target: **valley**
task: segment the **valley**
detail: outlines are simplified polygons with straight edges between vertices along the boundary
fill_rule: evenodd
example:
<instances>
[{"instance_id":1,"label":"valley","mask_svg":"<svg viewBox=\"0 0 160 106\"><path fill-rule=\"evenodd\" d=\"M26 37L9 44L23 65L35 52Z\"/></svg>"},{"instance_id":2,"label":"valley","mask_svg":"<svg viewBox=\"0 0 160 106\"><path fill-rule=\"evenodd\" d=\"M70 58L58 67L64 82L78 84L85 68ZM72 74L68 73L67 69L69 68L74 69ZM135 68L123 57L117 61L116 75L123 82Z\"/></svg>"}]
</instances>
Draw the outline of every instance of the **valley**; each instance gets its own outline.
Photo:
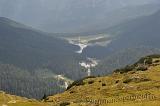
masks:
<instances>
[{"instance_id":1,"label":"valley","mask_svg":"<svg viewBox=\"0 0 160 106\"><path fill-rule=\"evenodd\" d=\"M77 53L81 54L85 48L87 48L89 46L99 45L100 46L107 46L107 44L109 44L112 40L111 41L111 36L106 34L97 34L99 35L94 35L82 36L84 35L78 36L65 37L61 38L67 40L70 44L74 45L79 46L80 50L78 51L74 51Z\"/></svg>"},{"instance_id":2,"label":"valley","mask_svg":"<svg viewBox=\"0 0 160 106\"><path fill-rule=\"evenodd\" d=\"M160 102L159 94L160 90L160 54L160 0L120 0L116 1L112 0L81 0L77 1L73 0L34 0L30 1L24 0L0 0L0 106L83 106L159 106Z\"/></svg>"},{"instance_id":3,"label":"valley","mask_svg":"<svg viewBox=\"0 0 160 106\"><path fill-rule=\"evenodd\" d=\"M14 94L19 96L23 96L31 98L41 99L44 94L50 95L62 92L66 89L69 84L76 80L80 79L86 76L95 75L95 76L99 75L103 76L107 74L112 73L112 70L125 66L125 65L134 63L139 58L145 55L155 54L160 53L158 46L154 46L155 43L149 44L143 43L144 40L151 41L153 42L154 39L160 39L153 35L152 39L144 39L139 40L139 37L135 37L138 39L132 39L132 36L125 37L125 33L127 28L131 30L134 26L131 21L125 23L111 28L112 29L105 29L110 33L104 33L94 34L82 36L84 34L69 36L65 36L59 37L55 34L56 35L51 36L47 33L42 32L19 23L9 19L2 17L4 18L0 18L0 65L1 63L0 71L1 75L0 78L2 82L0 88L8 93ZM143 17L133 22L136 23L137 27L139 26L138 22L141 22L142 18L148 22L153 21L154 23L154 17L159 17L158 12L148 18L149 17ZM156 33L160 33L156 29L160 26L157 22L154 27ZM136 40L142 44L139 46L135 45ZM23 85L27 82L29 86L29 88ZM6 80L9 76L13 81ZM142 33L137 33L137 36L144 36L140 34ZM14 70L14 74L11 74L10 70ZM110 35L113 30L116 34ZM130 44L124 45L127 40ZM8 83L9 85L4 86L3 83ZM148 28L144 30L149 31ZM17 82L21 84L18 86ZM37 86L33 84L36 82ZM20 79L23 81L19 82L19 80ZM142 21L144 24L146 21ZM17 91L18 88L21 91ZM54 87L56 89L51 89ZM121 30L121 33L118 32Z\"/></svg>"}]
</instances>

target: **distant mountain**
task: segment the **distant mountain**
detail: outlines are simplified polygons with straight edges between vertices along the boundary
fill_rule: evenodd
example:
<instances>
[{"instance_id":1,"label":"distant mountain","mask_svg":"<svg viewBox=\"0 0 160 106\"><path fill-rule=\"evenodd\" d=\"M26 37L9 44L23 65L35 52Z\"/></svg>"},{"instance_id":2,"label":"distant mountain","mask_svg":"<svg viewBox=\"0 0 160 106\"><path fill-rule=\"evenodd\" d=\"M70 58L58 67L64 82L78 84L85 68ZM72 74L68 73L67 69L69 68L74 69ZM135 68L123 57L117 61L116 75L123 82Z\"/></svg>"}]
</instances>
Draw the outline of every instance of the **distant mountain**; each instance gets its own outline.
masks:
<instances>
[{"instance_id":1,"label":"distant mountain","mask_svg":"<svg viewBox=\"0 0 160 106\"><path fill-rule=\"evenodd\" d=\"M40 1L34 0L30 1L22 0L16 0L12 1L8 0L1 0L0 3L0 16L2 16L10 18L23 23L31 26L45 31L54 33L57 32L61 33L64 32L72 33L81 32L91 32L97 30L103 29L119 23L129 19L132 19L138 17L138 16L149 15L154 12L159 8L158 3L159 5L159 0L120 0L116 1L110 0L82 0L78 1L72 0L60 0L62 1L56 0L38 0Z\"/></svg>"},{"instance_id":2,"label":"distant mountain","mask_svg":"<svg viewBox=\"0 0 160 106\"><path fill-rule=\"evenodd\" d=\"M96 71L93 72L95 76L96 75L99 73L101 75L105 75L109 73L112 73L112 71L118 68L121 68L127 65L133 64L134 63L140 58L148 55L155 54L160 54L160 50L159 48L155 48L144 46L140 46L138 47L126 48L113 52L112 53L112 54L104 56L101 60L98 66L96 67Z\"/></svg>"},{"instance_id":3,"label":"distant mountain","mask_svg":"<svg viewBox=\"0 0 160 106\"><path fill-rule=\"evenodd\" d=\"M158 48L160 47L159 45L160 45L159 41L160 39L160 35L159 37L160 32L159 27L160 29L160 11L159 11L154 14L150 16L143 17L127 22L111 28L116 35L117 35L116 39L112 41L109 45L110 49L115 50L119 50L119 49L135 47L142 46L148 46Z\"/></svg>"},{"instance_id":4,"label":"distant mountain","mask_svg":"<svg viewBox=\"0 0 160 106\"><path fill-rule=\"evenodd\" d=\"M103 51L101 54L105 52L107 54L105 55L104 53L100 63L97 70L101 70L102 73L111 72L111 70L124 66L128 64L132 64L134 62L139 58L146 55L157 53L159 53L160 48L159 44L160 45L159 41L160 39L160 35L159 37L160 32L159 27L160 29L160 11L157 12L153 14L153 15L141 17L127 22L121 24L114 27L112 27L105 31L115 36L112 40L111 43L102 49ZM93 51L97 49L94 47L91 48L88 48L88 49Z\"/></svg>"},{"instance_id":5,"label":"distant mountain","mask_svg":"<svg viewBox=\"0 0 160 106\"><path fill-rule=\"evenodd\" d=\"M99 45L93 46L89 46L83 50L83 55L85 55L93 57L102 58L109 54L110 53L116 52L117 50L121 50L127 48L132 48L140 46L149 46L152 48L159 48L159 38L158 34L160 33L158 27L159 29L159 15L158 17L159 12L158 11L148 16L142 16L135 19L131 19L127 20L126 17L130 17L132 13L132 11L130 14L130 10L127 10L127 8L122 9L124 10L121 9L119 14L120 15L121 17L115 17L118 18L114 20L122 19L121 18L125 20L124 22L114 26L110 27L106 29L99 30L95 30L90 32L82 33L85 35L90 35L90 36L98 34L107 35L107 36L110 35L112 39L111 38L111 43L106 46L97 46ZM136 7L138 8L134 8L137 14L139 12L147 11L147 8L146 10L141 7ZM108 24L108 25L113 23L115 22L110 20L110 22L107 21L108 19L105 21L109 23ZM121 16L121 12L123 14L125 13L124 17L123 15ZM116 11L115 13L113 12L112 14L116 14ZM104 23L100 26L102 26L106 23ZM149 5L147 6L151 6L151 7L153 6ZM130 7L130 8L134 9L131 7ZM112 16L111 20L113 18ZM158 3L157 5L159 5ZM150 36L151 35L153 36Z\"/></svg>"},{"instance_id":6,"label":"distant mountain","mask_svg":"<svg viewBox=\"0 0 160 106\"><path fill-rule=\"evenodd\" d=\"M95 75L96 73L97 75L99 70L101 74L110 73L112 69L118 68L124 66L128 64L132 64L134 62L139 58L146 55L157 53L159 53L160 45L159 41L160 39L160 35L159 37L160 32L159 27L160 29L160 11L157 12L149 16L145 16L129 21L126 22L102 31L106 31L106 33L110 34L113 36L114 36L111 42L111 43L108 44L107 47L101 47L95 46L93 47L89 47L84 50L84 54L90 55L94 57L95 56L100 57L101 59L101 61L97 69L97 71L95 71ZM97 52L100 51L102 52Z\"/></svg>"},{"instance_id":7,"label":"distant mountain","mask_svg":"<svg viewBox=\"0 0 160 106\"><path fill-rule=\"evenodd\" d=\"M85 26L81 28L81 31L85 32L80 34L88 35L87 34L89 35L103 33L109 33L106 30L106 29L117 25L128 21L131 20L144 16L148 16L153 14L159 10L160 8L160 4L144 4L146 5L134 6L129 6L118 9L108 12L105 13L100 15L98 21L98 17L96 21L92 22ZM89 22L91 21L89 20L88 20ZM93 15L92 17L94 17Z\"/></svg>"}]
</instances>

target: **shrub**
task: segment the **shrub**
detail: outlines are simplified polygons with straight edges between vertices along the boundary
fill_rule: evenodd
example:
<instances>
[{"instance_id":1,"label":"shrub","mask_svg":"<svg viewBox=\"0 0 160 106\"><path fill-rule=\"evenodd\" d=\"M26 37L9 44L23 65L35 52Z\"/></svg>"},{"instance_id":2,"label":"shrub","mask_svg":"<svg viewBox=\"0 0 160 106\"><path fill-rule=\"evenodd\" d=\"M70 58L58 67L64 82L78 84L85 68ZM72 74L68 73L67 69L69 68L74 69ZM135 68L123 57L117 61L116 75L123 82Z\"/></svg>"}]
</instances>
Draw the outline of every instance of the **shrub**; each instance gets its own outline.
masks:
<instances>
[{"instance_id":1,"label":"shrub","mask_svg":"<svg viewBox=\"0 0 160 106\"><path fill-rule=\"evenodd\" d=\"M59 105L61 106L66 106L71 104L68 102L64 102Z\"/></svg>"},{"instance_id":2,"label":"shrub","mask_svg":"<svg viewBox=\"0 0 160 106\"><path fill-rule=\"evenodd\" d=\"M143 82L151 81L151 79L145 78L138 78L140 79L136 78L138 79L135 78L134 80L136 83Z\"/></svg>"},{"instance_id":3,"label":"shrub","mask_svg":"<svg viewBox=\"0 0 160 106\"><path fill-rule=\"evenodd\" d=\"M118 80L114 83L119 83L119 80Z\"/></svg>"},{"instance_id":4,"label":"shrub","mask_svg":"<svg viewBox=\"0 0 160 106\"><path fill-rule=\"evenodd\" d=\"M70 94L75 93L75 91L71 91Z\"/></svg>"},{"instance_id":5,"label":"shrub","mask_svg":"<svg viewBox=\"0 0 160 106\"><path fill-rule=\"evenodd\" d=\"M127 79L122 82L124 83L128 83L132 81L132 79Z\"/></svg>"},{"instance_id":6,"label":"shrub","mask_svg":"<svg viewBox=\"0 0 160 106\"><path fill-rule=\"evenodd\" d=\"M104 83L102 83L102 86L106 86L106 84Z\"/></svg>"},{"instance_id":7,"label":"shrub","mask_svg":"<svg viewBox=\"0 0 160 106\"><path fill-rule=\"evenodd\" d=\"M145 66L141 66L137 68L137 71L145 71L149 69Z\"/></svg>"},{"instance_id":8,"label":"shrub","mask_svg":"<svg viewBox=\"0 0 160 106\"><path fill-rule=\"evenodd\" d=\"M73 82L73 83L68 86L67 90L69 90L71 87L76 86L84 85L85 83L84 84L83 80L91 78L96 78L96 76L88 76L84 78Z\"/></svg>"},{"instance_id":9,"label":"shrub","mask_svg":"<svg viewBox=\"0 0 160 106\"><path fill-rule=\"evenodd\" d=\"M83 80L91 78L96 78L96 76L88 76L84 78L83 79Z\"/></svg>"},{"instance_id":10,"label":"shrub","mask_svg":"<svg viewBox=\"0 0 160 106\"><path fill-rule=\"evenodd\" d=\"M41 100L44 100L46 102L48 99L46 94L45 93Z\"/></svg>"},{"instance_id":11,"label":"shrub","mask_svg":"<svg viewBox=\"0 0 160 106\"><path fill-rule=\"evenodd\" d=\"M133 70L135 67L133 66L129 66L127 65L123 70L124 72L128 72Z\"/></svg>"},{"instance_id":12,"label":"shrub","mask_svg":"<svg viewBox=\"0 0 160 106\"><path fill-rule=\"evenodd\" d=\"M121 72L121 70L119 69L114 70L115 73Z\"/></svg>"},{"instance_id":13,"label":"shrub","mask_svg":"<svg viewBox=\"0 0 160 106\"><path fill-rule=\"evenodd\" d=\"M118 73L118 72L122 74L125 73L126 73L133 70L135 68L134 65L129 66L128 64L125 68L117 69L113 72L117 73Z\"/></svg>"},{"instance_id":14,"label":"shrub","mask_svg":"<svg viewBox=\"0 0 160 106\"><path fill-rule=\"evenodd\" d=\"M160 61L160 60L156 60L155 63L159 63Z\"/></svg>"},{"instance_id":15,"label":"shrub","mask_svg":"<svg viewBox=\"0 0 160 106\"><path fill-rule=\"evenodd\" d=\"M152 64L152 58L147 58L145 62L145 64Z\"/></svg>"},{"instance_id":16,"label":"shrub","mask_svg":"<svg viewBox=\"0 0 160 106\"><path fill-rule=\"evenodd\" d=\"M78 86L86 84L83 82L83 78L82 80L79 80L75 81L67 87L67 91L68 90L74 86Z\"/></svg>"},{"instance_id":17,"label":"shrub","mask_svg":"<svg viewBox=\"0 0 160 106\"><path fill-rule=\"evenodd\" d=\"M160 54L155 54L151 55L147 56L147 57L154 58L160 58Z\"/></svg>"},{"instance_id":18,"label":"shrub","mask_svg":"<svg viewBox=\"0 0 160 106\"><path fill-rule=\"evenodd\" d=\"M95 82L92 80L87 82L89 83L87 84L93 84Z\"/></svg>"},{"instance_id":19,"label":"shrub","mask_svg":"<svg viewBox=\"0 0 160 106\"><path fill-rule=\"evenodd\" d=\"M100 79L99 83L102 82Z\"/></svg>"},{"instance_id":20,"label":"shrub","mask_svg":"<svg viewBox=\"0 0 160 106\"><path fill-rule=\"evenodd\" d=\"M132 81L137 83L141 82L152 81L150 79L146 78L131 78L133 79L130 78L125 80L124 79L123 83L130 83Z\"/></svg>"},{"instance_id":21,"label":"shrub","mask_svg":"<svg viewBox=\"0 0 160 106\"><path fill-rule=\"evenodd\" d=\"M153 57L151 56L146 56L148 57L144 57L139 60L135 65L140 64L144 64L145 61L145 64L152 64Z\"/></svg>"}]
</instances>

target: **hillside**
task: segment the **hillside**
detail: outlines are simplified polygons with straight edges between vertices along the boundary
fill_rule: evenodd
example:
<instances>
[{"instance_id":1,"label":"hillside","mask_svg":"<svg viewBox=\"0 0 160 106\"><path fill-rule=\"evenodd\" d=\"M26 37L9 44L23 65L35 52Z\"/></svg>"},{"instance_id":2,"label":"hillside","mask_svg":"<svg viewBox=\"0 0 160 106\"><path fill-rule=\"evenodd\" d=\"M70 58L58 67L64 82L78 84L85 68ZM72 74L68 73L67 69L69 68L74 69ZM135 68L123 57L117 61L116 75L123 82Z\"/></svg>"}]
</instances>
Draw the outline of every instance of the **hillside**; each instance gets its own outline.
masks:
<instances>
[{"instance_id":1,"label":"hillside","mask_svg":"<svg viewBox=\"0 0 160 106\"><path fill-rule=\"evenodd\" d=\"M57 106L59 106L58 104L62 104L60 106L65 106L65 104L70 104L70 106L80 106L78 105L85 106L116 106L159 106L160 100L159 95L160 97L160 76L159 78L160 72L160 55L150 55L141 59L133 65L127 66L124 68L115 70L113 74L107 76L101 77L91 77L85 78L82 80L76 81L71 85L68 88L64 93L55 95L56 96L50 96L45 100L50 103L54 103Z\"/></svg>"},{"instance_id":2,"label":"hillside","mask_svg":"<svg viewBox=\"0 0 160 106\"><path fill-rule=\"evenodd\" d=\"M157 12L152 14L148 16L144 16L136 18L137 19L127 20L120 24L114 26L107 29L101 30L98 32L96 33L99 33L103 35L109 35L112 37L111 41L112 42L106 45L108 46L98 46L100 45L93 46L89 46L86 48L84 50L83 54L88 56L95 57L99 58L103 60L105 56L106 57L107 57L111 54L127 49L133 49L135 48L144 46L148 48L159 48L160 46L159 42L160 36L159 37L160 30L159 32L160 22L160 11ZM129 15L125 15L123 16L127 16Z\"/></svg>"},{"instance_id":3,"label":"hillside","mask_svg":"<svg viewBox=\"0 0 160 106\"><path fill-rule=\"evenodd\" d=\"M159 43L160 35L159 37L160 29L159 31L160 23L160 11L157 12L153 14L148 16L144 16L128 21L125 22L118 25L116 25L107 29L101 30L102 33L105 32L109 35L111 35L113 38L111 43L107 45L107 47L91 47L86 48L86 53L90 55L97 55L96 49L99 50L99 48L100 48L101 52L103 50L102 55L102 59L104 56L103 52L107 53L107 56L110 52L111 54L114 52L120 51L126 49L130 49L138 47L143 46L154 48L159 48ZM102 48L102 50L101 49Z\"/></svg>"},{"instance_id":4,"label":"hillside","mask_svg":"<svg viewBox=\"0 0 160 106\"><path fill-rule=\"evenodd\" d=\"M160 23L160 11L157 12L150 16L147 16L135 19L119 25L114 27L112 27L110 31L117 35L117 38L108 46L113 50L119 50L123 48L128 48L142 46L148 46L152 47L159 48L159 43L160 35L159 37L160 29L159 31Z\"/></svg>"},{"instance_id":5,"label":"hillside","mask_svg":"<svg viewBox=\"0 0 160 106\"><path fill-rule=\"evenodd\" d=\"M60 87L60 83L57 83L57 79L55 78L53 78L53 74L54 73L46 70L47 69L42 69L45 74L45 75L42 76L42 71L38 70L39 71L34 74L32 74L29 70L25 70L17 67L13 65L8 64L4 64L0 63L0 90L4 91L7 93L16 95L25 97L32 98L41 99L45 93L46 95L55 94L58 92L63 92L61 91L65 88ZM52 76L52 77L46 77L50 75ZM48 73L49 75L47 75ZM45 77L47 78L44 78Z\"/></svg>"},{"instance_id":6,"label":"hillside","mask_svg":"<svg viewBox=\"0 0 160 106\"><path fill-rule=\"evenodd\" d=\"M114 36L111 42L111 43L108 44L107 47L99 47L93 46L95 47L89 47L84 50L84 53L88 55L95 56L101 56L101 60L97 69L102 71L102 73L111 72L111 70L125 66L125 65L134 63L139 58L142 56L148 55L150 54L159 53L160 43L159 44L160 35L159 37L160 29L159 31L160 25L160 11L157 12L149 16L144 16L121 24L110 28L105 31L108 32L109 35ZM98 51L101 51L101 53L98 53Z\"/></svg>"},{"instance_id":7,"label":"hillside","mask_svg":"<svg viewBox=\"0 0 160 106\"><path fill-rule=\"evenodd\" d=\"M31 99L33 100L25 98L13 95L7 94L4 92L0 91L0 106L51 106L49 104L43 103L36 100L35 100Z\"/></svg>"},{"instance_id":8,"label":"hillside","mask_svg":"<svg viewBox=\"0 0 160 106\"><path fill-rule=\"evenodd\" d=\"M72 53L75 49L76 51L76 47L68 44L64 41L56 38L47 36L47 34L43 33L39 31L39 32L33 29L29 29L21 27L16 27L22 25L20 24L13 25L12 23L16 23L15 22L6 18L0 18L0 60L5 63L8 63L16 65L23 68L28 68L32 69L37 68L40 64L41 66L47 63L50 63L51 58L55 59L63 55L75 55Z\"/></svg>"},{"instance_id":9,"label":"hillside","mask_svg":"<svg viewBox=\"0 0 160 106\"><path fill-rule=\"evenodd\" d=\"M9 93L30 98L35 98L40 99L45 93L48 95L62 91L64 88L59 85L62 85L58 83L56 78L54 77L57 75L61 74L71 79L75 79L81 77L82 74L83 76L83 72L80 72L78 68L77 68L79 64L78 61L82 58L73 52L79 49L78 48L78 47L68 44L68 42L58 38L54 37L48 36L48 34L34 29L17 22L14 21L3 17L0 17L0 90L3 90ZM46 74L42 76L42 73ZM56 89L51 89L53 87Z\"/></svg>"},{"instance_id":10,"label":"hillside","mask_svg":"<svg viewBox=\"0 0 160 106\"><path fill-rule=\"evenodd\" d=\"M138 47L134 47L130 48L122 49L111 54L106 56L100 61L98 66L96 67L96 71L93 72L95 76L96 75L98 74L102 75L106 75L108 73L112 73L115 69L123 67L129 64L133 64L134 63L142 57L148 55L154 54L158 54L160 53L160 49L158 48L144 46L140 46Z\"/></svg>"}]
</instances>

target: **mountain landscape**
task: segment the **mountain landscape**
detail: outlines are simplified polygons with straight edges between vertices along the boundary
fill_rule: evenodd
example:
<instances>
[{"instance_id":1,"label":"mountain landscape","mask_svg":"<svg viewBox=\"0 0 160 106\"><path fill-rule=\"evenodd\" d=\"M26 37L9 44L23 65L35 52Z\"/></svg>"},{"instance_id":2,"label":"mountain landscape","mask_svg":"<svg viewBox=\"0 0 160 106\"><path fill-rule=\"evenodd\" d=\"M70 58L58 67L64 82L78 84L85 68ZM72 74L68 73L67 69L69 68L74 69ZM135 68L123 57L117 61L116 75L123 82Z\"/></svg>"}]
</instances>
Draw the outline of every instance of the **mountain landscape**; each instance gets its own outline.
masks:
<instances>
[{"instance_id":1,"label":"mountain landscape","mask_svg":"<svg viewBox=\"0 0 160 106\"><path fill-rule=\"evenodd\" d=\"M160 36L160 4L159 0L121 0L117 1L111 0L83 0L79 1L69 0L55 1L47 0L33 1L19 0L12 1L6 0L1 0L0 3L0 106L69 106L118 106L159 106L159 92L160 48L159 44ZM136 97L142 95L142 98L131 98Z\"/></svg>"},{"instance_id":2,"label":"mountain landscape","mask_svg":"<svg viewBox=\"0 0 160 106\"><path fill-rule=\"evenodd\" d=\"M125 106L158 106L159 102L159 90L160 85L159 80L160 80L159 75L160 74L159 67L160 69L159 60L159 55L152 55L140 59L140 60L133 65L127 66L124 68L115 70L113 74L107 76L101 77L91 77L85 78L81 80L76 81L70 86L68 88L64 93L55 95L56 96L50 96L45 100L48 102L52 102L55 104L67 104L72 106L76 106L80 105L85 106L93 105L104 106L118 106L116 105ZM147 62L144 64L145 60Z\"/></svg>"},{"instance_id":3,"label":"mountain landscape","mask_svg":"<svg viewBox=\"0 0 160 106\"><path fill-rule=\"evenodd\" d=\"M159 72L160 64L160 55L152 55L141 58L139 61L132 65L127 66L124 68L118 69L114 71L115 72L107 76L101 77L95 77L91 76L74 82L69 86L68 86L67 90L63 93L52 96L46 97L45 95L42 101L38 101L31 99L24 98L12 95L7 94L3 92L0 92L0 98L1 96L0 102L2 105L9 106L22 106L20 105L27 106L61 106L68 106L66 105L75 106L80 106L78 105L85 106L95 105L102 106L118 106L116 105L125 106L158 106L159 102L160 79L159 78L160 70Z\"/></svg>"}]
</instances>

